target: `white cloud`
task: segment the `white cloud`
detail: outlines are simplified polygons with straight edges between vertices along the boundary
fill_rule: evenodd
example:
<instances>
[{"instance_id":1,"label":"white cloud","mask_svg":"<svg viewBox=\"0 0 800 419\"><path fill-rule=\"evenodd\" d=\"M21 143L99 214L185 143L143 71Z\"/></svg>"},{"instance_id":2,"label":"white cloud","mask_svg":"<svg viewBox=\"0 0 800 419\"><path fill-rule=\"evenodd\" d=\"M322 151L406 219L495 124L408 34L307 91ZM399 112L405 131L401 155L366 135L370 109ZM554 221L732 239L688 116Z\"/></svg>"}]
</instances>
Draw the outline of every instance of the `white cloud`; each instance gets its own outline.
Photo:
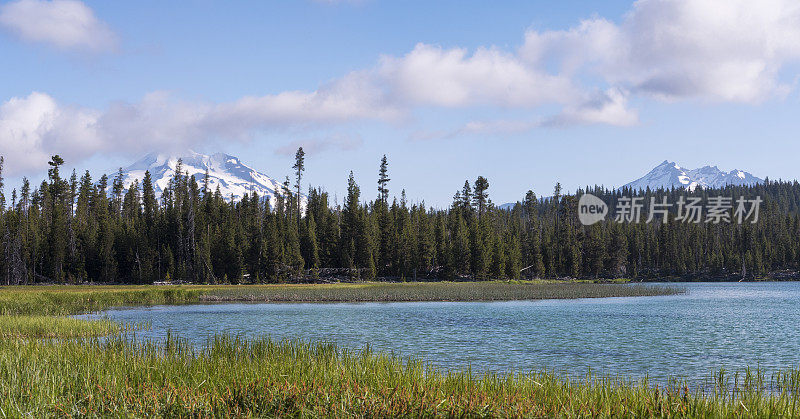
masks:
<instances>
[{"instance_id":1,"label":"white cloud","mask_svg":"<svg viewBox=\"0 0 800 419\"><path fill-rule=\"evenodd\" d=\"M313 92L291 91L259 97L245 97L233 102L216 106L207 122L209 127L221 131L235 131L239 126L256 127L263 126L331 123L362 119L396 120L403 117L405 110L392 102L369 72L354 72L323 86Z\"/></svg>"},{"instance_id":2,"label":"white cloud","mask_svg":"<svg viewBox=\"0 0 800 419\"><path fill-rule=\"evenodd\" d=\"M95 127L97 114L91 111L59 106L51 97L45 94L35 92L24 98L13 98L0 106L0 147L3 151L8 171L12 174L43 167L49 158L50 153L59 153L69 159L81 159L97 151L102 146Z\"/></svg>"},{"instance_id":3,"label":"white cloud","mask_svg":"<svg viewBox=\"0 0 800 419\"><path fill-rule=\"evenodd\" d=\"M17 0L0 6L0 25L24 40L49 44L62 49L72 49L93 52L113 51L117 43L115 35L106 24L97 19L93 11L81 1L75 0Z\"/></svg>"},{"instance_id":4,"label":"white cloud","mask_svg":"<svg viewBox=\"0 0 800 419\"><path fill-rule=\"evenodd\" d=\"M547 118L539 118L524 120L515 120L503 119L480 121L471 121L452 131L415 132L411 138L415 140L425 140L445 138L455 138L464 135L494 136L499 135L513 135L525 133L543 127L561 128L579 125L607 125L623 127L636 125L639 121L637 112L627 107L627 94L619 89L609 89L592 94L587 100L576 105L566 105L560 114Z\"/></svg>"},{"instance_id":5,"label":"white cloud","mask_svg":"<svg viewBox=\"0 0 800 419\"><path fill-rule=\"evenodd\" d=\"M560 127L576 125L585 125L600 124L623 127L636 125L638 121L638 112L627 108L627 95L621 90L612 88L595 94L588 100L575 106L568 106L558 115L543 122L542 126L553 126Z\"/></svg>"},{"instance_id":6,"label":"white cloud","mask_svg":"<svg viewBox=\"0 0 800 419\"><path fill-rule=\"evenodd\" d=\"M785 94L789 88L780 81L779 72L786 63L800 59L800 3L794 0L767 0L756 2L748 0L638 0L619 25L600 18L588 20L569 30L563 31L528 32L519 54L532 66L556 63L561 71L571 74L582 72L600 77L611 86L624 87L634 92L671 100L698 98L710 100L754 103Z\"/></svg>"},{"instance_id":7,"label":"white cloud","mask_svg":"<svg viewBox=\"0 0 800 419\"><path fill-rule=\"evenodd\" d=\"M12 98L0 106L0 149L5 156L8 173L15 174L39 170L45 167L50 154L59 154L71 161L78 161L99 152L118 153L139 153L155 150L184 150L196 144L217 139L249 140L255 131L291 127L301 124L340 122L362 118L393 118L396 111L364 108L370 101L320 90L312 93L293 92L267 96L243 98L231 103L209 104L174 100L167 92L155 92L147 95L138 103L117 102L102 110L59 105L50 95L35 92L24 98ZM330 149L345 149L357 147L361 140L355 137L334 136L325 140L308 140L308 147L312 153Z\"/></svg>"},{"instance_id":8,"label":"white cloud","mask_svg":"<svg viewBox=\"0 0 800 419\"><path fill-rule=\"evenodd\" d=\"M419 43L411 52L400 58L384 56L376 72L378 77L387 85L395 99L413 105L430 105L448 107L457 107L477 105L490 105L506 107L529 107L545 103L564 103L577 95L569 79L558 75L548 75L540 69L524 65L517 56L494 48L480 48L470 55L467 50L462 48L446 49Z\"/></svg>"},{"instance_id":9,"label":"white cloud","mask_svg":"<svg viewBox=\"0 0 800 419\"><path fill-rule=\"evenodd\" d=\"M164 92L151 93L136 103L118 102L102 110L63 106L46 94L34 93L27 97L10 99L0 107L0 147L6 154L8 171L42 169L49 154L58 152L75 160L98 152L143 151L163 147L186 148L198 142L222 139L247 140L259 131L288 128L321 128L364 120L413 121L414 113L436 108L487 107L502 117L494 121L472 121L455 131L416 131L413 138L435 138L482 134L515 134L542 127L600 124L625 127L638 123L638 112L627 105L635 99L677 101L694 99L756 103L787 94L786 70L800 59L800 4L794 0L638 0L619 23L597 17L579 22L575 27L559 31L527 31L523 45L513 52L490 46L471 50L419 44L405 55L381 57L375 66L347 74L310 91L290 91L220 103L179 101ZM71 0L38 1L22 0L0 6L0 22L27 39L55 43L64 47L107 48L113 36L84 4ZM312 151L343 149L358 142L332 137L303 143ZM502 119L504 109L531 114L518 120ZM535 115L543 108L555 108L556 116Z\"/></svg>"}]
</instances>

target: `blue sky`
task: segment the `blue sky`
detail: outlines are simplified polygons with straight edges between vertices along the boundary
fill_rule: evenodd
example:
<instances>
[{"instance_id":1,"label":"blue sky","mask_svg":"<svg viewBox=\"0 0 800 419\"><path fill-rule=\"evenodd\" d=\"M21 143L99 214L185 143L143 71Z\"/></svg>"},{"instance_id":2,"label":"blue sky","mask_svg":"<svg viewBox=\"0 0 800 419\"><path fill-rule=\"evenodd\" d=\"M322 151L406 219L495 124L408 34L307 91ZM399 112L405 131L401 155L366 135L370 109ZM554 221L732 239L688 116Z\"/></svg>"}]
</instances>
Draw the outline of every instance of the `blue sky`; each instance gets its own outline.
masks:
<instances>
[{"instance_id":1,"label":"blue sky","mask_svg":"<svg viewBox=\"0 0 800 419\"><path fill-rule=\"evenodd\" d=\"M639 177L666 158L689 168L710 164L727 171L738 167L761 177L797 179L798 65L800 58L800 8L791 1L688 0L592 1L252 1L125 2L20 0L0 3L0 150L6 159L7 190L18 185L21 176L42 180L48 154L65 155L68 166L99 173L132 162L150 150L226 152L279 180L291 172L293 148L302 144L308 151L306 180L341 196L352 169L367 198L375 196L378 161L384 153L389 157L393 194L405 187L410 199L444 207L464 181L482 175L490 179L490 197L498 203L520 200L528 189L547 196L558 180L570 191L585 184L620 185Z\"/></svg>"}]
</instances>

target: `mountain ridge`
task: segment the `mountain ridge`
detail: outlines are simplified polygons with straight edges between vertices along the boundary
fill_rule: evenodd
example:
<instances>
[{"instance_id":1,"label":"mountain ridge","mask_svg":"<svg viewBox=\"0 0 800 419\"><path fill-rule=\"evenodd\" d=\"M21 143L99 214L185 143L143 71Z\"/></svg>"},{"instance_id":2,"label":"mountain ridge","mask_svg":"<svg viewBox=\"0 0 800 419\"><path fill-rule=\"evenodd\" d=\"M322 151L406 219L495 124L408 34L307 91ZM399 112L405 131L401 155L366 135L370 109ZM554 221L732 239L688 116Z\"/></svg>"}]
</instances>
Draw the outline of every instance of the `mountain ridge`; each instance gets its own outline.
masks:
<instances>
[{"instance_id":1,"label":"mountain ridge","mask_svg":"<svg viewBox=\"0 0 800 419\"><path fill-rule=\"evenodd\" d=\"M699 187L703 189L720 188L729 185L751 185L764 182L764 180L742 170L736 169L726 172L721 170L716 166L707 165L696 169L688 169L668 160L664 161L643 176L614 190L622 190L626 188L630 190L643 191L648 189L653 190L659 189L684 188L692 191ZM516 203L506 203L498 206L503 209L511 209Z\"/></svg>"},{"instance_id":2,"label":"mountain ridge","mask_svg":"<svg viewBox=\"0 0 800 419\"><path fill-rule=\"evenodd\" d=\"M223 153L217 153L206 155L190 150L186 153L178 154L172 154L153 152L149 153L129 166L122 168L124 188L128 189L137 179L140 183L144 177L145 171L149 171L152 178L154 188L159 195L168 186L170 181L175 174L178 160L182 163L182 171L190 176L194 175L198 183L202 182L207 169L209 176L209 189L214 192L218 187L225 201L239 200L246 194L258 193L260 197L268 199L271 206L275 205L277 195L282 195L283 185L273 178L241 162L238 157ZM305 195L301 194L303 201L305 201Z\"/></svg>"},{"instance_id":3,"label":"mountain ridge","mask_svg":"<svg viewBox=\"0 0 800 419\"><path fill-rule=\"evenodd\" d=\"M750 173L739 169L734 169L728 172L722 171L716 166L707 165L696 169L683 168L674 162L665 160L642 177L626 184L617 189L644 190L648 189L654 190L660 188L669 189L673 187L686 189L692 191L699 187L703 189L710 189L719 188L729 185L751 185L759 183L763 183L763 179L756 177Z\"/></svg>"}]
</instances>

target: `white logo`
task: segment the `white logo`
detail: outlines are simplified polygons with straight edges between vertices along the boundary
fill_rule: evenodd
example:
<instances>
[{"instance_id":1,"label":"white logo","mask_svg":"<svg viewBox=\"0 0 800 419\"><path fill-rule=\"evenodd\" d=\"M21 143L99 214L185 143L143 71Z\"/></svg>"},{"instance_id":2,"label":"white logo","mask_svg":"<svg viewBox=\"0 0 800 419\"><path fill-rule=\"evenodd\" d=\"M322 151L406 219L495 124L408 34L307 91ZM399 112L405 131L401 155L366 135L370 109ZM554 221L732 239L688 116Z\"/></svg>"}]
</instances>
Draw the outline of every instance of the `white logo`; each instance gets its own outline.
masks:
<instances>
[{"instance_id":1,"label":"white logo","mask_svg":"<svg viewBox=\"0 0 800 419\"><path fill-rule=\"evenodd\" d=\"M599 198L591 194L585 193L580 197L578 205L578 214L580 222L584 225L591 225L603 220L604 220L608 212L608 208L605 202Z\"/></svg>"}]
</instances>

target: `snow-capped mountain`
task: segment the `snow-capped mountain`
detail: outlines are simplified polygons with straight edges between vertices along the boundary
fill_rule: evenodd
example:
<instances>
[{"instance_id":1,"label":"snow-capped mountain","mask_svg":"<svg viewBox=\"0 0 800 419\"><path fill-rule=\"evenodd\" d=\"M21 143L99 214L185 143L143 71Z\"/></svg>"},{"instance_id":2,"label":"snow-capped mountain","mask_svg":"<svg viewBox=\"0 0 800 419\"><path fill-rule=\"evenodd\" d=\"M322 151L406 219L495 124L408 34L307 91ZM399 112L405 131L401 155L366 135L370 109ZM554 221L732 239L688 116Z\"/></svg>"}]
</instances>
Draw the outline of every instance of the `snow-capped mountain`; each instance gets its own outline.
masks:
<instances>
[{"instance_id":1,"label":"snow-capped mountain","mask_svg":"<svg viewBox=\"0 0 800 419\"><path fill-rule=\"evenodd\" d=\"M726 173L715 166L706 166L696 169L685 169L675 163L665 160L644 176L623 186L620 190L626 188L637 190L645 190L649 187L652 191L660 188L669 189L673 187L678 188L686 188L691 191L697 188L719 188L729 185L753 185L759 183L763 183L763 179L754 176L748 172L740 170L732 170ZM508 203L498 206L502 209L512 209L516 203Z\"/></svg>"},{"instance_id":2,"label":"snow-capped mountain","mask_svg":"<svg viewBox=\"0 0 800 419\"><path fill-rule=\"evenodd\" d=\"M715 166L706 166L696 169L685 169L675 163L665 160L644 176L623 186L635 190L644 190L649 187L652 191L659 188L669 189L673 187L678 188L686 188L691 191L697 188L719 188L729 185L751 185L763 182L763 179L758 178L747 172L735 169L728 172L723 171Z\"/></svg>"},{"instance_id":3,"label":"snow-capped mountain","mask_svg":"<svg viewBox=\"0 0 800 419\"><path fill-rule=\"evenodd\" d=\"M213 192L219 187L222 196L228 201L241 199L245 193L251 194L255 191L260 197L270 199L270 204L274 206L276 193L280 194L283 189L282 183L244 164L236 157L221 153L206 155L191 151L183 155L171 155L155 153L151 153L126 168L123 168L124 182L126 190L136 179L141 183L146 170L150 172L158 197L174 176L179 158L182 163L182 172L194 177L201 187L207 169L209 177L209 189Z\"/></svg>"}]
</instances>

